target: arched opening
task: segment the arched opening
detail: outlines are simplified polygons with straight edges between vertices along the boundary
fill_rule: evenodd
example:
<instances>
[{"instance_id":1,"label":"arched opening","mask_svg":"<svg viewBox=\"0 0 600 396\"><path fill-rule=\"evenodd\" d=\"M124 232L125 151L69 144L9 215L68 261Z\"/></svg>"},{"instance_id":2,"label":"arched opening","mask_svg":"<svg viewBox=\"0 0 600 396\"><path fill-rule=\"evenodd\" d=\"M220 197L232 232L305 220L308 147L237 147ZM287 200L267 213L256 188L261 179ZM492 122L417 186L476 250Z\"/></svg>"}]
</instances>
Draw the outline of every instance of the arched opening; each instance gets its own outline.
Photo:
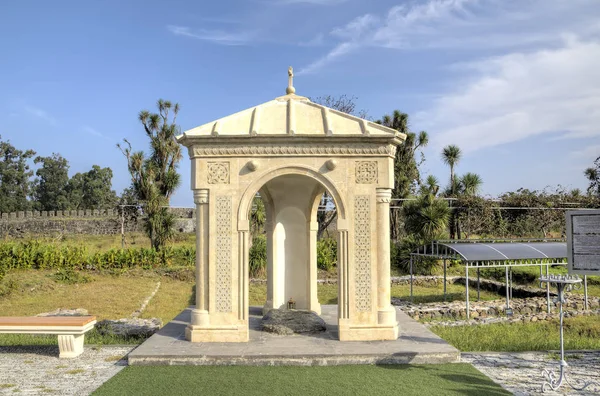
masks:
<instances>
[{"instance_id":1,"label":"arched opening","mask_svg":"<svg viewBox=\"0 0 600 396\"><path fill-rule=\"evenodd\" d=\"M299 172L295 169L280 169L257 179L246 191L240 205L240 222L251 218L252 202L248 197L254 197L257 191L265 209L264 233L266 238L267 262L266 271L267 285L266 296L263 307L263 312L272 308L287 309L290 298L295 304L295 308L313 311L320 315L321 309L318 297L317 238L319 231L318 215L324 193L330 197L328 207L344 216L343 205L338 204L341 200L333 185L321 173L303 171ZM337 229L328 232L330 238L337 238ZM334 298L341 294L339 290L334 293Z\"/></svg>"}]
</instances>

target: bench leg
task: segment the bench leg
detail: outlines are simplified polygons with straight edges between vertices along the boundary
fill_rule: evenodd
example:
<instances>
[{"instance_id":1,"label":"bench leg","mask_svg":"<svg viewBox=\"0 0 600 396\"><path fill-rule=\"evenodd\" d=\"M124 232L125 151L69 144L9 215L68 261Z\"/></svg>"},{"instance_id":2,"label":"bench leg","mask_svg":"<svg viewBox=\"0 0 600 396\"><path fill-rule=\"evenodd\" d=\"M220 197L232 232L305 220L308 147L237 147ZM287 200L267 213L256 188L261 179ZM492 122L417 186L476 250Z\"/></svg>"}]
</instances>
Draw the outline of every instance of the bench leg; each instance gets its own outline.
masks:
<instances>
[{"instance_id":1,"label":"bench leg","mask_svg":"<svg viewBox=\"0 0 600 396\"><path fill-rule=\"evenodd\" d=\"M79 356L83 352L84 338L84 333L79 335L58 335L59 353L59 358L71 358Z\"/></svg>"}]
</instances>

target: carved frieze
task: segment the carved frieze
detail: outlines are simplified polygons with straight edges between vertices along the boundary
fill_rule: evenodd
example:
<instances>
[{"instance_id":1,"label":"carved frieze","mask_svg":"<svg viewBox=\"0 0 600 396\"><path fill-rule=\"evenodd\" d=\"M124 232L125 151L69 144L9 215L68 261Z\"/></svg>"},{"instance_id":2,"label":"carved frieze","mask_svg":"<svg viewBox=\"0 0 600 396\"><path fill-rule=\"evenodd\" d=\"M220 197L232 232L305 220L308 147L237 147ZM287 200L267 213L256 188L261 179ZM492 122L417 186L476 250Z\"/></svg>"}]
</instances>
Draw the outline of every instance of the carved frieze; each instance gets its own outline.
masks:
<instances>
[{"instance_id":1,"label":"carved frieze","mask_svg":"<svg viewBox=\"0 0 600 396\"><path fill-rule=\"evenodd\" d=\"M234 156L279 156L283 155L300 156L329 156L333 155L342 156L350 156L354 155L369 156L388 156L395 157L396 149L395 145L351 144L325 145L296 143L296 144L288 146L284 146L275 144L267 144L254 146L244 145L235 146L231 145L213 145L202 147L195 147L189 150L191 157L211 157Z\"/></svg>"}]
</instances>

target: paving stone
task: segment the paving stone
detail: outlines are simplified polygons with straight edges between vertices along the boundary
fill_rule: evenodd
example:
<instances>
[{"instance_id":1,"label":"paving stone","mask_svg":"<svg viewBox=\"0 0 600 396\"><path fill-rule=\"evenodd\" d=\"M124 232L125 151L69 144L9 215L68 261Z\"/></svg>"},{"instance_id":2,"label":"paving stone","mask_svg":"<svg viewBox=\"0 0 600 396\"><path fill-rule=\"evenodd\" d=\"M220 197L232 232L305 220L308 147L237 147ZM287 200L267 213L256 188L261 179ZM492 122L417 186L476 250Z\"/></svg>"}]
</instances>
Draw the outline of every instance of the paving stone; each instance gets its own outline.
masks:
<instances>
[{"instance_id":1,"label":"paving stone","mask_svg":"<svg viewBox=\"0 0 600 396\"><path fill-rule=\"evenodd\" d=\"M0 347L0 394L37 394L82 395L89 395L102 384L123 369L128 364L123 358L135 347L131 346L104 346L96 348L85 345L83 354L73 359L58 359L58 346L6 347Z\"/></svg>"},{"instance_id":2,"label":"paving stone","mask_svg":"<svg viewBox=\"0 0 600 396\"><path fill-rule=\"evenodd\" d=\"M542 374L543 370L549 370L559 375L559 361L553 358L556 354L551 354L544 352L525 352L521 353L461 353L461 361L469 363L507 390L519 396L541 394L542 385L546 379ZM585 382L596 381L583 391L577 391L565 383L556 391L546 391L543 395L600 395L600 351L574 351L566 353L566 358L568 365L567 371L570 381L575 384Z\"/></svg>"}]
</instances>

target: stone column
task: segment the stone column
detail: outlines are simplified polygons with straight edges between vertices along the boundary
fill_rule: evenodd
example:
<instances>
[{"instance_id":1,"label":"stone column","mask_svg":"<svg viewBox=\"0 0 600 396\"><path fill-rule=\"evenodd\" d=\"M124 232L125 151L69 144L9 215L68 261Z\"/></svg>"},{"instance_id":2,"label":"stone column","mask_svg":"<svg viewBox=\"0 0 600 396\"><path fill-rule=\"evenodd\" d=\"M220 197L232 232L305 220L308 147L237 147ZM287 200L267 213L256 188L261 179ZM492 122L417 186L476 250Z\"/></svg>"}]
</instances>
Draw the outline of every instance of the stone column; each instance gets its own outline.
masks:
<instances>
[{"instance_id":1,"label":"stone column","mask_svg":"<svg viewBox=\"0 0 600 396\"><path fill-rule=\"evenodd\" d=\"M196 205L196 307L192 312L192 325L201 326L209 326L209 314L208 310L209 304L209 281L208 266L209 218L208 213L209 193L209 189L197 189L193 191L194 193L194 201Z\"/></svg>"},{"instance_id":2,"label":"stone column","mask_svg":"<svg viewBox=\"0 0 600 396\"><path fill-rule=\"evenodd\" d=\"M377 204L376 209L376 228L378 232L377 261L378 286L377 293L378 317L378 323L388 325L396 323L396 314L395 310L391 305L390 280L391 282L390 273L390 212L391 188L376 188L376 200Z\"/></svg>"},{"instance_id":3,"label":"stone column","mask_svg":"<svg viewBox=\"0 0 600 396\"><path fill-rule=\"evenodd\" d=\"M318 287L317 282L318 275L317 266L317 237L319 226L318 221L309 221L307 225L308 227L308 237L309 263L308 282L307 287L308 305L307 309L315 312L320 315L321 313L321 307L318 301L317 288Z\"/></svg>"},{"instance_id":4,"label":"stone column","mask_svg":"<svg viewBox=\"0 0 600 396\"><path fill-rule=\"evenodd\" d=\"M348 265L348 229L339 229L341 221L338 219L338 319L349 319L349 281L348 274L349 270Z\"/></svg>"}]
</instances>

